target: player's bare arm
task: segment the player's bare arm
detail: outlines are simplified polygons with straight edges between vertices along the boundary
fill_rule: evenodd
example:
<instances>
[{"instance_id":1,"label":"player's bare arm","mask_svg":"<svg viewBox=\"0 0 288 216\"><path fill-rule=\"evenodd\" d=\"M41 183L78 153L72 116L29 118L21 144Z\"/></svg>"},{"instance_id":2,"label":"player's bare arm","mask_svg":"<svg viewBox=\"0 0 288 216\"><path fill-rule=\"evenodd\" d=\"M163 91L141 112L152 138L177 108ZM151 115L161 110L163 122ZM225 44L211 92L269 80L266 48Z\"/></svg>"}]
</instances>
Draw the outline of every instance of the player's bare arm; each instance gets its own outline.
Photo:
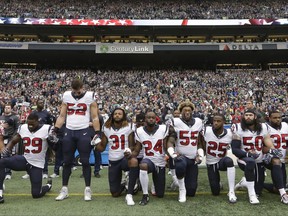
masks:
<instances>
[{"instance_id":1,"label":"player's bare arm","mask_svg":"<svg viewBox=\"0 0 288 216\"><path fill-rule=\"evenodd\" d=\"M61 106L61 108L59 116L56 121L55 126L55 128L61 128L65 122L66 118L67 110L67 105L64 103L62 103Z\"/></svg>"},{"instance_id":2,"label":"player's bare arm","mask_svg":"<svg viewBox=\"0 0 288 216\"><path fill-rule=\"evenodd\" d=\"M199 164L202 162L204 155L205 150L206 152L206 143L202 134L203 133L199 133L198 135L197 142L197 154L195 160L197 164Z\"/></svg>"},{"instance_id":3,"label":"player's bare arm","mask_svg":"<svg viewBox=\"0 0 288 216\"><path fill-rule=\"evenodd\" d=\"M132 157L137 157L139 153L142 148L142 144L138 141L136 141L135 146L132 152Z\"/></svg>"},{"instance_id":4,"label":"player's bare arm","mask_svg":"<svg viewBox=\"0 0 288 216\"><path fill-rule=\"evenodd\" d=\"M128 139L128 144L129 148L133 151L133 150L135 147L135 137L134 132L133 132L129 134Z\"/></svg>"},{"instance_id":5,"label":"player's bare arm","mask_svg":"<svg viewBox=\"0 0 288 216\"><path fill-rule=\"evenodd\" d=\"M102 134L102 138L100 143L95 146L95 148L98 150L96 151L103 152L105 150L108 143L108 140L105 134L103 132Z\"/></svg>"},{"instance_id":6,"label":"player's bare arm","mask_svg":"<svg viewBox=\"0 0 288 216\"><path fill-rule=\"evenodd\" d=\"M2 135L0 135L0 152L2 152L2 151L5 147L4 143L4 139Z\"/></svg>"},{"instance_id":7,"label":"player's bare arm","mask_svg":"<svg viewBox=\"0 0 288 216\"><path fill-rule=\"evenodd\" d=\"M131 158L133 149L135 147L135 143L134 134L133 136L134 132L133 132L129 134L128 139L128 148L125 148L124 152L124 156L129 159Z\"/></svg>"},{"instance_id":8,"label":"player's bare arm","mask_svg":"<svg viewBox=\"0 0 288 216\"><path fill-rule=\"evenodd\" d=\"M203 150L206 154L206 143L204 138L202 134L203 133L199 133L197 140L197 148L199 149L203 149Z\"/></svg>"},{"instance_id":9,"label":"player's bare arm","mask_svg":"<svg viewBox=\"0 0 288 216\"><path fill-rule=\"evenodd\" d=\"M14 135L13 137L7 145L6 147L10 152L16 144L21 140L21 136L18 134Z\"/></svg>"},{"instance_id":10,"label":"player's bare arm","mask_svg":"<svg viewBox=\"0 0 288 216\"><path fill-rule=\"evenodd\" d=\"M265 146L270 149L274 149L275 148L269 134L267 134L264 138L264 140L263 141Z\"/></svg>"},{"instance_id":11,"label":"player's bare arm","mask_svg":"<svg viewBox=\"0 0 288 216\"><path fill-rule=\"evenodd\" d=\"M94 102L90 104L90 109L92 121L93 127L95 131L100 131L100 123L98 113L98 107L96 102Z\"/></svg>"}]
</instances>

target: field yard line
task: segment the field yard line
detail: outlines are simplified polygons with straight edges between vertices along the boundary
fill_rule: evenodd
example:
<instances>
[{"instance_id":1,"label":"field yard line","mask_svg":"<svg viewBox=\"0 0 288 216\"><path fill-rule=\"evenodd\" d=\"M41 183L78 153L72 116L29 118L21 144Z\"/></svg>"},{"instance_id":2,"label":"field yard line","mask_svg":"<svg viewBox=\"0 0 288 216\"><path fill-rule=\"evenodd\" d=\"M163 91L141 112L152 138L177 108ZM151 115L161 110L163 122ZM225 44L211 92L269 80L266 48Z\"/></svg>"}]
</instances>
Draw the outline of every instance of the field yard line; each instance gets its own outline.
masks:
<instances>
[{"instance_id":1,"label":"field yard line","mask_svg":"<svg viewBox=\"0 0 288 216\"><path fill-rule=\"evenodd\" d=\"M30 194L25 194L27 193L19 194L5 193L4 196L33 196ZM92 196L96 197L99 196L111 196L111 194L109 193L97 193L93 194L92 192ZM175 196L173 195L178 195L178 192L165 192L165 195L171 196L169 195ZM196 195L209 195L212 193L210 192L197 192ZM83 196L83 193L69 193L69 196ZM55 197L59 195L58 193L50 193L45 195L46 196L55 196ZM237 191L236 194L240 194L247 193L246 191ZM222 192L219 194L227 194L228 192L228 191L226 192Z\"/></svg>"}]
</instances>

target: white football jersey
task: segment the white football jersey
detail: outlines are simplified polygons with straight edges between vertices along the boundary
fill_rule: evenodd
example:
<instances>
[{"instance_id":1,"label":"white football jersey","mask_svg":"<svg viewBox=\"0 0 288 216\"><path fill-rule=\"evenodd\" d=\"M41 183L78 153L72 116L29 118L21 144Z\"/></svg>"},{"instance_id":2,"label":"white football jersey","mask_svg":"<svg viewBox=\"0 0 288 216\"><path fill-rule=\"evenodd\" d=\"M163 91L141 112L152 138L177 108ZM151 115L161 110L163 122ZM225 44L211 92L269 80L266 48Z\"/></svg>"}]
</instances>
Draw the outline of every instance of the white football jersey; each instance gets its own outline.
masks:
<instances>
[{"instance_id":1,"label":"white football jersey","mask_svg":"<svg viewBox=\"0 0 288 216\"><path fill-rule=\"evenodd\" d=\"M230 129L224 129L224 133L219 136L215 135L211 126L206 126L205 130L201 131L202 134L206 143L206 164L210 164L209 165L218 163L222 158L226 156L228 148L229 149L230 149L230 145L232 141L232 133Z\"/></svg>"},{"instance_id":2,"label":"white football jersey","mask_svg":"<svg viewBox=\"0 0 288 216\"><path fill-rule=\"evenodd\" d=\"M23 124L25 125L20 126L18 130L18 133L21 137L23 142L24 148L24 156L28 162L30 164L36 167L43 168L44 168L46 152L48 147L47 139L49 134L49 130L51 129L51 125L44 124L41 128L34 132L30 132L28 128L28 124Z\"/></svg>"},{"instance_id":3,"label":"white football jersey","mask_svg":"<svg viewBox=\"0 0 288 216\"><path fill-rule=\"evenodd\" d=\"M236 123L238 124L233 124L231 128L232 132L240 136L241 140L241 149L246 152L248 152L251 150L255 150L255 152L259 154L259 156L256 160L256 163L261 163L263 158L263 154L262 149L264 144L263 141L265 136L269 135L268 126L266 123L261 123L262 127L262 130L258 135L256 131L252 131L248 130L243 131L240 123Z\"/></svg>"},{"instance_id":4,"label":"white football jersey","mask_svg":"<svg viewBox=\"0 0 288 216\"><path fill-rule=\"evenodd\" d=\"M146 131L145 127L141 127L137 128L135 135L136 141L140 142L142 145L142 149L144 149L144 158L148 158L149 159L157 166L161 167L165 167L166 163L165 159L164 140L168 135L169 133L169 128L165 125L159 125L158 129L153 133L153 134Z\"/></svg>"},{"instance_id":5,"label":"white football jersey","mask_svg":"<svg viewBox=\"0 0 288 216\"><path fill-rule=\"evenodd\" d=\"M280 159L282 163L285 163L286 151L288 139L288 124L284 122L281 122L281 129L278 130L274 128L269 125L268 124L269 132L270 136L273 142L274 146L276 149L280 149L282 151L283 157L281 158Z\"/></svg>"},{"instance_id":6,"label":"white football jersey","mask_svg":"<svg viewBox=\"0 0 288 216\"><path fill-rule=\"evenodd\" d=\"M119 130L112 127L111 128L103 127L103 132L107 138L109 147L108 156L109 160L113 161L117 161L123 158L124 156L124 150L129 147L128 139L129 135L133 132L130 122L128 125L128 126L119 129Z\"/></svg>"},{"instance_id":7,"label":"white football jersey","mask_svg":"<svg viewBox=\"0 0 288 216\"><path fill-rule=\"evenodd\" d=\"M83 97L79 99L75 99L72 95L72 91L65 91L63 95L63 101L67 106L67 110L66 127L71 130L77 130L84 129L89 127L90 115L90 106L94 101L94 93L90 91L87 91Z\"/></svg>"},{"instance_id":8,"label":"white football jersey","mask_svg":"<svg viewBox=\"0 0 288 216\"><path fill-rule=\"evenodd\" d=\"M176 147L176 151L180 154L185 156L190 159L194 159L196 158L197 150L197 140L199 132L203 129L203 123L201 119L199 118L194 118L194 124L189 126L181 119L179 118L174 118L172 122L172 124L177 134Z\"/></svg>"}]
</instances>

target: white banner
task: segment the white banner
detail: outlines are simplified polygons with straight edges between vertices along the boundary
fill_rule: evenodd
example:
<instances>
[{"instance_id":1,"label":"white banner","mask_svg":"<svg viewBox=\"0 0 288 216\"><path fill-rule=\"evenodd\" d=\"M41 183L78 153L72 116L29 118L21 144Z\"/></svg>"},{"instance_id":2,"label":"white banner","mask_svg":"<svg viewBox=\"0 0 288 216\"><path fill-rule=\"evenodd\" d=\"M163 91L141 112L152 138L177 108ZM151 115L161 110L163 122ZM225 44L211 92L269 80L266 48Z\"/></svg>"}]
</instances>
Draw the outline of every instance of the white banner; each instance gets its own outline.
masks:
<instances>
[{"instance_id":1,"label":"white banner","mask_svg":"<svg viewBox=\"0 0 288 216\"><path fill-rule=\"evenodd\" d=\"M288 49L288 43L277 43L277 49Z\"/></svg>"},{"instance_id":2,"label":"white banner","mask_svg":"<svg viewBox=\"0 0 288 216\"><path fill-rule=\"evenodd\" d=\"M153 54L153 45L149 44L120 44L98 43L100 44L96 44L96 53L99 54Z\"/></svg>"}]
</instances>

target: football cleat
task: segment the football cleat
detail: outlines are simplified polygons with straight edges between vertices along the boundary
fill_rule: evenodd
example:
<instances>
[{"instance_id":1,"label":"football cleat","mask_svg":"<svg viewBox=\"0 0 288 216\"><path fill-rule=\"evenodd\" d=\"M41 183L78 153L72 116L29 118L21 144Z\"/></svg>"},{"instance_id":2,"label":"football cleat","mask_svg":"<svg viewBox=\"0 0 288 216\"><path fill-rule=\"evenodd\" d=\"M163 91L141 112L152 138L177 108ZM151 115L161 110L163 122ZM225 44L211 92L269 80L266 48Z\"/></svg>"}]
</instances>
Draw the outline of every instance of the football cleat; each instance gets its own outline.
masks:
<instances>
[{"instance_id":1,"label":"football cleat","mask_svg":"<svg viewBox=\"0 0 288 216\"><path fill-rule=\"evenodd\" d=\"M234 189L237 190L245 190L243 189L247 188L246 183L246 178L244 177L242 177L240 181L238 181L240 182L236 184Z\"/></svg>"},{"instance_id":2,"label":"football cleat","mask_svg":"<svg viewBox=\"0 0 288 216\"><path fill-rule=\"evenodd\" d=\"M74 171L78 169L75 165L73 168L72 166L72 171Z\"/></svg>"},{"instance_id":3,"label":"football cleat","mask_svg":"<svg viewBox=\"0 0 288 216\"><path fill-rule=\"evenodd\" d=\"M22 176L22 179L26 179L30 178L29 174L26 174Z\"/></svg>"},{"instance_id":4,"label":"football cleat","mask_svg":"<svg viewBox=\"0 0 288 216\"><path fill-rule=\"evenodd\" d=\"M48 178L48 174L43 174L43 179L47 179Z\"/></svg>"},{"instance_id":5,"label":"football cleat","mask_svg":"<svg viewBox=\"0 0 288 216\"><path fill-rule=\"evenodd\" d=\"M50 178L55 178L59 177L59 174L53 173L54 174L50 175Z\"/></svg>"},{"instance_id":6,"label":"football cleat","mask_svg":"<svg viewBox=\"0 0 288 216\"><path fill-rule=\"evenodd\" d=\"M186 189L179 189L179 197L178 201L181 203L187 202L186 201Z\"/></svg>"},{"instance_id":7,"label":"football cleat","mask_svg":"<svg viewBox=\"0 0 288 216\"><path fill-rule=\"evenodd\" d=\"M133 196L131 194L127 194L125 198L125 200L128 206L132 206L136 204L135 203L133 199Z\"/></svg>"},{"instance_id":8,"label":"football cleat","mask_svg":"<svg viewBox=\"0 0 288 216\"><path fill-rule=\"evenodd\" d=\"M259 204L260 203L256 195L251 195L250 194L249 199L250 204Z\"/></svg>"},{"instance_id":9,"label":"football cleat","mask_svg":"<svg viewBox=\"0 0 288 216\"><path fill-rule=\"evenodd\" d=\"M48 192L51 190L52 186L52 178L48 178L47 183L48 188L49 186Z\"/></svg>"},{"instance_id":10,"label":"football cleat","mask_svg":"<svg viewBox=\"0 0 288 216\"><path fill-rule=\"evenodd\" d=\"M99 178L102 176L98 173L96 173L95 172L94 177Z\"/></svg>"},{"instance_id":11,"label":"football cleat","mask_svg":"<svg viewBox=\"0 0 288 216\"><path fill-rule=\"evenodd\" d=\"M149 195L147 194L143 194L142 200L139 202L140 203L138 204L143 206L148 204L149 200Z\"/></svg>"},{"instance_id":12,"label":"football cleat","mask_svg":"<svg viewBox=\"0 0 288 216\"><path fill-rule=\"evenodd\" d=\"M60 191L59 195L57 196L55 200L57 201L61 201L67 198L68 198L69 194L68 193L68 189L66 188L62 188Z\"/></svg>"},{"instance_id":13,"label":"football cleat","mask_svg":"<svg viewBox=\"0 0 288 216\"><path fill-rule=\"evenodd\" d=\"M282 195L281 198L281 202L285 204L288 204L288 195L286 193Z\"/></svg>"},{"instance_id":14,"label":"football cleat","mask_svg":"<svg viewBox=\"0 0 288 216\"><path fill-rule=\"evenodd\" d=\"M232 203L236 203L237 201L237 197L236 197L234 192L230 192L226 195L229 197L229 202Z\"/></svg>"},{"instance_id":15,"label":"football cleat","mask_svg":"<svg viewBox=\"0 0 288 216\"><path fill-rule=\"evenodd\" d=\"M92 193L90 188L88 187L89 188L85 188L84 193L84 200L87 201L91 201L92 199Z\"/></svg>"},{"instance_id":16,"label":"football cleat","mask_svg":"<svg viewBox=\"0 0 288 216\"><path fill-rule=\"evenodd\" d=\"M4 203L4 197L2 196L0 196L0 203Z\"/></svg>"},{"instance_id":17,"label":"football cleat","mask_svg":"<svg viewBox=\"0 0 288 216\"><path fill-rule=\"evenodd\" d=\"M9 174L5 176L5 180L11 180L11 178L12 178L10 174Z\"/></svg>"}]
</instances>

